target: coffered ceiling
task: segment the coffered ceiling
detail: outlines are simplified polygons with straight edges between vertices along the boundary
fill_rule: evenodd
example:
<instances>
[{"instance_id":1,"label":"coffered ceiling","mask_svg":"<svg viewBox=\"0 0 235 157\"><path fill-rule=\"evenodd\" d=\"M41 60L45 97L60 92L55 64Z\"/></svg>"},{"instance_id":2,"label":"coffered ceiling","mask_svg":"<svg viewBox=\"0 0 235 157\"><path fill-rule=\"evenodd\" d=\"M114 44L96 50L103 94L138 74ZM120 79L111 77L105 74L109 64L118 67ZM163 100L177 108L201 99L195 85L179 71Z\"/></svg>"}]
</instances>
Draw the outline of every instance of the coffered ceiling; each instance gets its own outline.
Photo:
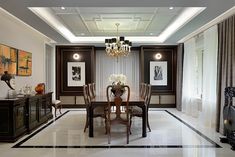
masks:
<instances>
[{"instance_id":1,"label":"coffered ceiling","mask_svg":"<svg viewBox=\"0 0 235 157\"><path fill-rule=\"evenodd\" d=\"M175 8L170 10L169 8L143 7L134 7L130 8L122 7L94 7L81 7L79 8L73 7L61 9L61 7L53 8L49 8L67 27L75 36L105 36L116 35L117 29L115 24L118 23L120 24L119 29L119 33L128 36L141 36L158 35L181 13L184 8Z\"/></svg>"},{"instance_id":2,"label":"coffered ceiling","mask_svg":"<svg viewBox=\"0 0 235 157\"><path fill-rule=\"evenodd\" d=\"M84 1L80 0L68 0L64 1L60 0L49 0L45 1L31 0L9 0L5 1L0 1L0 6L7 11L35 29L47 36L59 44L67 44L71 43L84 44L99 44L103 42L103 38L117 35L117 29L114 23L120 23L118 35L126 36L140 44L142 43L149 44L175 44L181 39L190 33L196 30L234 6L235 0L226 0L222 1L218 0L164 0L165 1L159 0L121 0L117 1L103 0L88 0ZM186 13L186 10L194 9L197 8L194 14L179 25L174 24L177 20L182 19L189 15L191 13ZM173 9L169 9L169 7L173 7ZM137 39L141 41L137 42Z\"/></svg>"}]
</instances>

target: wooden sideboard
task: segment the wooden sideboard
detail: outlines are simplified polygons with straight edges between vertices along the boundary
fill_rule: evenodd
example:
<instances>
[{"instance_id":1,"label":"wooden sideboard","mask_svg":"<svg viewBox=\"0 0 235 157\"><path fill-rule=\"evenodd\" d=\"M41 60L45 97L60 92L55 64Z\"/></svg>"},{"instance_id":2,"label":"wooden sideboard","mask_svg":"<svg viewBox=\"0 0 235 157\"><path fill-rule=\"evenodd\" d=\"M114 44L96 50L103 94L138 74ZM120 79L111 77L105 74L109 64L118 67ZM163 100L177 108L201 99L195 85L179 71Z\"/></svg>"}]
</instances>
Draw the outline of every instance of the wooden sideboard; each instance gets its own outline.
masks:
<instances>
[{"instance_id":1,"label":"wooden sideboard","mask_svg":"<svg viewBox=\"0 0 235 157\"><path fill-rule=\"evenodd\" d=\"M29 96L21 98L11 99L0 99L0 141L14 142L18 139L23 135L31 132L42 124L46 122L53 117L51 103L52 105L52 92L40 95Z\"/></svg>"}]
</instances>

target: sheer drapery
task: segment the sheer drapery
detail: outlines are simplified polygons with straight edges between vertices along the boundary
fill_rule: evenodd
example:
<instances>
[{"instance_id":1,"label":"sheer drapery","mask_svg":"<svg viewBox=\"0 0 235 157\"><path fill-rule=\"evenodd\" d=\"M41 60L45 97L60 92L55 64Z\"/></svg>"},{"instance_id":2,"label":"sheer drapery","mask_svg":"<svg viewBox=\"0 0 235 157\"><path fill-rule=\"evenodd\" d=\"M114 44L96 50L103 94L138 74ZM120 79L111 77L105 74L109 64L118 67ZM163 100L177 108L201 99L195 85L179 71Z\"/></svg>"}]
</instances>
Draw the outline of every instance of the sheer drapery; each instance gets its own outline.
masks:
<instances>
[{"instance_id":1,"label":"sheer drapery","mask_svg":"<svg viewBox=\"0 0 235 157\"><path fill-rule=\"evenodd\" d=\"M185 113L193 116L197 116L198 114L198 105L196 95L196 55L195 38L192 38L190 39L184 43L184 52L183 71L183 76L182 95L182 112L186 112Z\"/></svg>"},{"instance_id":2,"label":"sheer drapery","mask_svg":"<svg viewBox=\"0 0 235 157\"><path fill-rule=\"evenodd\" d=\"M219 133L223 133L223 117L224 97L224 93L225 87L229 87L235 86L235 16L233 16L229 18L218 24L218 68L217 77L218 75L217 84L217 109L216 130L219 131L221 132Z\"/></svg>"},{"instance_id":3,"label":"sheer drapery","mask_svg":"<svg viewBox=\"0 0 235 157\"><path fill-rule=\"evenodd\" d=\"M201 34L203 36L203 40L197 41L196 40L197 37L192 38L184 43L184 55L183 76L182 107L182 111L190 115L195 117L199 117L204 124L209 127L215 127L216 111L216 91L217 69L217 59L218 41L218 37L217 26L213 26ZM200 45L203 51L201 59L202 61L197 60L199 59L197 49ZM202 72L202 81L196 79L201 79L199 78L198 72ZM199 90L197 89L201 89L201 95ZM201 63L203 65L197 65ZM201 70L199 69L201 66Z\"/></svg>"},{"instance_id":4,"label":"sheer drapery","mask_svg":"<svg viewBox=\"0 0 235 157\"><path fill-rule=\"evenodd\" d=\"M215 25L203 33L204 37L204 43L203 64L203 76L202 80L203 84L202 91L202 115L201 113L202 120L206 125L206 126L210 127L215 128L216 116L216 93L217 63L218 42L218 36L217 25Z\"/></svg>"},{"instance_id":5,"label":"sheer drapery","mask_svg":"<svg viewBox=\"0 0 235 157\"><path fill-rule=\"evenodd\" d=\"M117 62L117 58L115 58L108 56L104 50L97 50L96 53L96 90L97 94L104 94L106 90L106 87L111 84L108 79L111 74L122 74L126 75L127 79L127 85L129 85L131 89L131 93L140 91L139 90L139 52L137 51L133 51L126 57L119 57Z\"/></svg>"}]
</instances>

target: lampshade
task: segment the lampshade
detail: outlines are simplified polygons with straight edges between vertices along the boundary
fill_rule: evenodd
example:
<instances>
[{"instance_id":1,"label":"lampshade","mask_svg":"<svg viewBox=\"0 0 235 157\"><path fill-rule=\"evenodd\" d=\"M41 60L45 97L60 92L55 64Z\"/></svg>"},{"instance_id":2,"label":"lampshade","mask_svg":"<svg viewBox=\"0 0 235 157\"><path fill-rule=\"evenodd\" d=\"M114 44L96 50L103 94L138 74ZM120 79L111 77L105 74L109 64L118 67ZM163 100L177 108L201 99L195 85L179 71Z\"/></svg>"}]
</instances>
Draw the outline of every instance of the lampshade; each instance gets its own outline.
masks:
<instances>
[{"instance_id":1,"label":"lampshade","mask_svg":"<svg viewBox=\"0 0 235 157\"><path fill-rule=\"evenodd\" d=\"M131 50L132 44L129 40L125 40L125 37L124 36L120 36L119 38L118 33L118 28L120 24L118 23L115 24L117 28L117 36L116 38L106 39L105 38L106 53L110 56L119 58L117 57L122 56L128 56L128 54L129 54Z\"/></svg>"}]
</instances>

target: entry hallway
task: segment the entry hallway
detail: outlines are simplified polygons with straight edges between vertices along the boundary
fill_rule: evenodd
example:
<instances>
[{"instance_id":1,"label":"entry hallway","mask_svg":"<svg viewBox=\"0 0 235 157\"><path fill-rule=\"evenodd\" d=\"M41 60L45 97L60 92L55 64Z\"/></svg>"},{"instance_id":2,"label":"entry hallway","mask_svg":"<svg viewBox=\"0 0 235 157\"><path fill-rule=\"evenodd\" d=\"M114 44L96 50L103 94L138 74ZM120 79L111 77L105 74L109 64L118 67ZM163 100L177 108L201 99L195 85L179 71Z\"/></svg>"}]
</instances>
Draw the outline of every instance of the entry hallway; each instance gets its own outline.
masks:
<instances>
[{"instance_id":1,"label":"entry hallway","mask_svg":"<svg viewBox=\"0 0 235 157\"><path fill-rule=\"evenodd\" d=\"M152 131L147 133L147 137L142 139L141 118L135 117L131 128L132 132L130 136L130 143L126 145L126 140L125 127L120 125L113 128L111 134L111 144L108 146L108 140L105 134L104 123L103 119L99 118L95 118L94 123L94 138L88 138L88 130L84 133L83 131L85 123L85 111L77 109L75 110L70 110L63 110L62 114L52 120L29 135L25 136L17 141L16 143L0 143L0 157L24 157L28 156L33 157L73 157L77 156L81 157L86 156L93 157L121 157L125 156L132 157L158 156L171 157L171 156L178 157L230 157L234 156L235 152L230 149L230 145L220 143L219 139L220 135L211 129L206 128L199 124L197 120L190 117L174 109L152 109L149 113L150 124Z\"/></svg>"}]
</instances>

